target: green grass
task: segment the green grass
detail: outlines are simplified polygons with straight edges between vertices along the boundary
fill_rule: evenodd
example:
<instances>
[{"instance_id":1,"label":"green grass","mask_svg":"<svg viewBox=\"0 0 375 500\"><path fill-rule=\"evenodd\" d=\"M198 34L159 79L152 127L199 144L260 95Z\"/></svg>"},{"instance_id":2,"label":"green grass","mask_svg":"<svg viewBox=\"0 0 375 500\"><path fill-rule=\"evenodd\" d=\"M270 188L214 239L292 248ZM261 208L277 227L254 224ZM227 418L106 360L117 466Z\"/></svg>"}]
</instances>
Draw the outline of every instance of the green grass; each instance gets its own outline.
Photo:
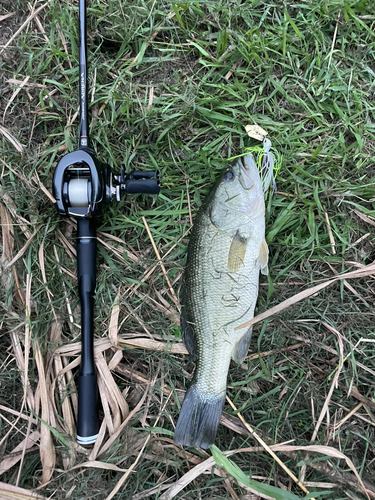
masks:
<instances>
[{"instance_id":1,"label":"green grass","mask_svg":"<svg viewBox=\"0 0 375 500\"><path fill-rule=\"evenodd\" d=\"M91 114L91 135L96 154L116 171L123 162L127 169L158 169L163 183L160 197L131 196L104 209L99 230L120 238L124 244L102 237L122 254L122 261L107 247L100 246L95 315L96 338L106 338L112 308L121 287L119 323L126 318L121 332L146 336L144 326L155 339L169 341L180 335L179 325L147 298L162 304L159 293L174 309L163 274L158 266L133 295L131 289L157 260L141 218L145 217L162 257L171 249L164 263L177 293L186 256L189 226L189 198L193 217L226 161L256 143L245 134L244 125L257 123L265 129L283 159L275 193L268 201L266 218L270 257L268 282L262 278L257 308L258 314L324 279L375 261L374 226L358 217L354 210L375 218L375 34L375 1L305 0L299 3L250 1L183 2L92 0L88 6L89 89L95 83ZM16 87L7 80L29 80L10 104L2 124L24 147L23 157L1 133L1 195L14 225L14 257L28 240L20 224L25 223L35 238L15 265L20 288L25 289L27 275L32 275L30 323L32 339L41 345L46 361L54 346L50 336L54 308L59 313L63 336L60 344L71 344L79 335L79 329L70 323L65 299L67 294L77 324L79 320L74 261L58 237L58 229L74 244L71 224L61 219L35 179L37 175L50 192L54 168L62 155L77 148L78 118L70 123L77 110L78 76L77 5L53 0L38 15L48 40L33 19L0 56L0 119ZM345 362L327 412L314 444L334 446L351 459L367 485L375 482L374 342L360 343L358 352L352 348L363 338L374 341L374 284L372 276L350 281L360 298L339 282L255 327L250 352L276 351L272 354L229 369L228 395L247 421L271 444L293 440L293 445L308 446L333 379L327 377L338 367L339 340L323 323L342 333ZM164 388L186 389L193 369L186 356L124 348L123 364L149 380L156 379L143 405L111 448L97 459L126 469L134 462L166 399ZM159 484L175 482L208 455L189 448L190 460L173 447L170 440L180 407L175 392L165 407L145 451L117 498L129 498ZM40 492L50 498L106 498L123 473L90 468L68 469L89 459L75 445L61 419L61 397L55 390L57 428L70 443L70 450L55 437L56 471ZM0 372L0 405L20 412L24 392L9 332L17 326L23 339L25 312L13 274L3 273ZM298 477L303 463L307 464L305 481L337 484L323 498L366 498L356 491L355 478L344 460L299 451L295 456L278 455ZM303 494L266 452L236 454L230 459L254 480L275 486L284 485L303 498ZM232 498L224 479L210 470L185 487L177 498ZM0 14L16 13L0 23L0 45L4 45L29 16L26 0L4 1ZM0 441L16 423L0 452L0 459L10 454L26 433L28 422L0 409ZM38 447L25 455L18 484L27 489L37 488L42 468ZM215 444L222 452L257 445L253 439L221 425ZM114 372L114 379L133 410L146 387L138 381ZM39 376L34 350L30 351L29 378L35 392ZM47 285L53 297L49 303L37 254L43 242ZM354 386L364 398L364 405L336 430L334 426L361 402L353 396ZM0 476L0 480L16 485L19 463ZM326 220L327 212L336 245L333 255ZM239 498L247 492L233 480L232 486ZM302 341L305 345L284 353L280 349ZM64 50L56 22L66 38L68 55ZM123 249L136 253L140 260L134 264ZM71 463L64 472L64 459L70 455ZM114 352L109 349L104 354L108 362ZM310 486L311 493L328 489ZM234 414L228 404L224 411ZM30 429L40 429L40 421ZM31 415L27 405L22 412Z\"/></svg>"}]
</instances>

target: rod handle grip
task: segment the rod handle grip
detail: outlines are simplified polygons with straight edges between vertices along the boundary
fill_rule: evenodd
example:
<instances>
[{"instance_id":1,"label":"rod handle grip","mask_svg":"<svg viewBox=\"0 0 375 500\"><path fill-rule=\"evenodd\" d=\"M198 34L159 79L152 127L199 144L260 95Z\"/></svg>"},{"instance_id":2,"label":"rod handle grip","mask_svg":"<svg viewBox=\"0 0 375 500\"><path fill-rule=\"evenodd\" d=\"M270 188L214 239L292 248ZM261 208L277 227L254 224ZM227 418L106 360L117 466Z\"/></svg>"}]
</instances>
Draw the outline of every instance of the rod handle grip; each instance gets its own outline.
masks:
<instances>
[{"instance_id":1,"label":"rod handle grip","mask_svg":"<svg viewBox=\"0 0 375 500\"><path fill-rule=\"evenodd\" d=\"M95 372L91 374L80 374L78 384L79 389L78 394L78 411L77 434L77 442L82 445L88 445L92 444L96 441L100 426L97 406L98 398L97 377Z\"/></svg>"}]
</instances>

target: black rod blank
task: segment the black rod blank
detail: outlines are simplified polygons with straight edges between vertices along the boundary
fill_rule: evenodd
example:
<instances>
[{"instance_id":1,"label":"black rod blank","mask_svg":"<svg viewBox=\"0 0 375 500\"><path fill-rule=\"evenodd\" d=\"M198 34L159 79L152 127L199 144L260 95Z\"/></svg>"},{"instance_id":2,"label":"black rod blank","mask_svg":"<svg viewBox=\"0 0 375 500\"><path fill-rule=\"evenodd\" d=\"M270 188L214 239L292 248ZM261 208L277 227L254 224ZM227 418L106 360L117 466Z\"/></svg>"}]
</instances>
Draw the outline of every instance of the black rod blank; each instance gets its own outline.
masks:
<instances>
[{"instance_id":1,"label":"black rod blank","mask_svg":"<svg viewBox=\"0 0 375 500\"><path fill-rule=\"evenodd\" d=\"M87 83L87 59L86 36L86 0L79 0L79 20L80 36L79 59L79 89L80 111L80 127L79 148L86 148L90 147L89 141L88 124L88 106Z\"/></svg>"}]
</instances>

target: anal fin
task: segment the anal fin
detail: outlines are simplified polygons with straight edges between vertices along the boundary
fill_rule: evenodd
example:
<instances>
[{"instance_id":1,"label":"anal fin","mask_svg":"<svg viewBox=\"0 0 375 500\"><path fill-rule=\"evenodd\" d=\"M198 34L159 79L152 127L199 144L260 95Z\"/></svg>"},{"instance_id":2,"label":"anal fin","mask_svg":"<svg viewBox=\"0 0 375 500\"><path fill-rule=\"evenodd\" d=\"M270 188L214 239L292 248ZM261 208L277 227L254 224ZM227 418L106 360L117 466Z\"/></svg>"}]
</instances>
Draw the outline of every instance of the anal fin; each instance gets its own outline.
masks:
<instances>
[{"instance_id":1,"label":"anal fin","mask_svg":"<svg viewBox=\"0 0 375 500\"><path fill-rule=\"evenodd\" d=\"M247 354L249 348L252 332L252 328L250 328L237 342L234 347L231 356L234 362L238 363L236 364L241 364L244 360Z\"/></svg>"}]
</instances>

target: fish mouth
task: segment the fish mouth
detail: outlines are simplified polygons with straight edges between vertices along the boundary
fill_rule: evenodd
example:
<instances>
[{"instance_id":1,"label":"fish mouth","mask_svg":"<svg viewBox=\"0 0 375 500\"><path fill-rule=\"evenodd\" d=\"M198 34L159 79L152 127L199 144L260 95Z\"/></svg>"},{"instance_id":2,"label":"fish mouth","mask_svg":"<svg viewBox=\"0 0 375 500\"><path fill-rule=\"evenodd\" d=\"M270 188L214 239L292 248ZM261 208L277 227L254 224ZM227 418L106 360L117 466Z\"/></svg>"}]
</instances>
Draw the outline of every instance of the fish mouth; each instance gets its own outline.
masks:
<instances>
[{"instance_id":1,"label":"fish mouth","mask_svg":"<svg viewBox=\"0 0 375 500\"><path fill-rule=\"evenodd\" d=\"M240 181L241 184L244 189L248 190L254 187L254 181L253 176L252 167L256 167L253 159L251 155L250 156L251 160L247 163L246 159L249 155L240 158L240 174L242 173L244 175L240 175Z\"/></svg>"}]
</instances>

